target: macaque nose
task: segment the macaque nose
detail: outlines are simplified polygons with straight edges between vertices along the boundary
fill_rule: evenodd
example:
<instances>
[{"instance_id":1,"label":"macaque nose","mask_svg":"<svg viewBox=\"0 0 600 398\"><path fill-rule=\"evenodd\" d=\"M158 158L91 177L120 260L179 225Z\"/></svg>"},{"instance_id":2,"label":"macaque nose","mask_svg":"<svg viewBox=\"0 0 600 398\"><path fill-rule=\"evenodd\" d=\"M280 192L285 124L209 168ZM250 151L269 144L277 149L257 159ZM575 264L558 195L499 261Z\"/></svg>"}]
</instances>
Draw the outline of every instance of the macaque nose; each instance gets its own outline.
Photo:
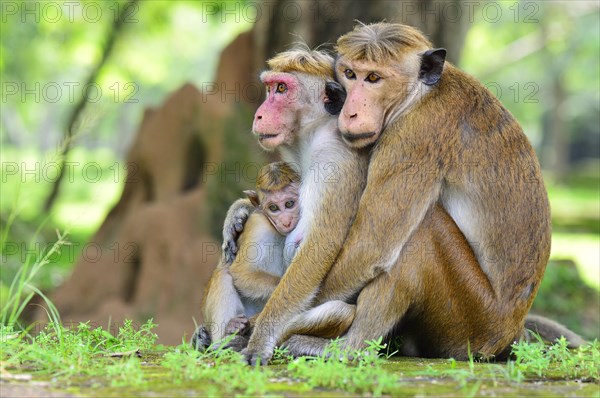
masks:
<instances>
[{"instance_id":1,"label":"macaque nose","mask_svg":"<svg viewBox=\"0 0 600 398\"><path fill-rule=\"evenodd\" d=\"M290 220L286 222L286 221L283 222L284 226L284 227L288 228L291 224L292 221Z\"/></svg>"}]
</instances>

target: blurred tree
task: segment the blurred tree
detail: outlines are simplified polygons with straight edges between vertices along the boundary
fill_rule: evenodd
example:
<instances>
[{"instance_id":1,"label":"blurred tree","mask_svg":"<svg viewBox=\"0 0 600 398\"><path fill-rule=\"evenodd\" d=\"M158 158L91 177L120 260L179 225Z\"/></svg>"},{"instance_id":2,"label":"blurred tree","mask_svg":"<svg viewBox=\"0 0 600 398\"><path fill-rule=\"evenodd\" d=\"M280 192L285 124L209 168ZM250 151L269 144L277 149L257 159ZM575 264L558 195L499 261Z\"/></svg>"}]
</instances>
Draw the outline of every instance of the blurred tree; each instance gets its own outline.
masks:
<instances>
[{"instance_id":1,"label":"blurred tree","mask_svg":"<svg viewBox=\"0 0 600 398\"><path fill-rule=\"evenodd\" d=\"M44 211L49 211L57 197L64 174L70 148L72 147L72 141L78 120L88 102L88 95L87 91L76 103L71 112L66 125L62 151L60 158L61 163L57 177L54 182L50 193L44 205ZM108 34L101 57L96 66L92 69L85 85L87 87L95 83L103 67L109 58L113 50L114 45L122 30L128 17L131 15L131 11L136 9L137 0L130 0L121 10L114 22L112 27Z\"/></svg>"}]
</instances>

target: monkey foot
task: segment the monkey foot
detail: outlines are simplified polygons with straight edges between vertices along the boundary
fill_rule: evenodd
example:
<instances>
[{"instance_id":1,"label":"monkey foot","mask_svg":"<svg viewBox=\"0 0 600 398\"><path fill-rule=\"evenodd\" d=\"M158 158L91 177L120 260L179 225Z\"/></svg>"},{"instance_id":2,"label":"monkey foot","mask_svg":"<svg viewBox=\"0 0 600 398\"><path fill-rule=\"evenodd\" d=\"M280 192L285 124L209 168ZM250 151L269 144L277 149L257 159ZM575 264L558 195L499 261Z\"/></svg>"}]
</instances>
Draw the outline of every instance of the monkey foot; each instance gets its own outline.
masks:
<instances>
[{"instance_id":1,"label":"monkey foot","mask_svg":"<svg viewBox=\"0 0 600 398\"><path fill-rule=\"evenodd\" d=\"M191 340L191 344L196 350L201 351L206 350L211 344L211 339L210 335L206 329L202 324L195 331L192 336Z\"/></svg>"}]
</instances>

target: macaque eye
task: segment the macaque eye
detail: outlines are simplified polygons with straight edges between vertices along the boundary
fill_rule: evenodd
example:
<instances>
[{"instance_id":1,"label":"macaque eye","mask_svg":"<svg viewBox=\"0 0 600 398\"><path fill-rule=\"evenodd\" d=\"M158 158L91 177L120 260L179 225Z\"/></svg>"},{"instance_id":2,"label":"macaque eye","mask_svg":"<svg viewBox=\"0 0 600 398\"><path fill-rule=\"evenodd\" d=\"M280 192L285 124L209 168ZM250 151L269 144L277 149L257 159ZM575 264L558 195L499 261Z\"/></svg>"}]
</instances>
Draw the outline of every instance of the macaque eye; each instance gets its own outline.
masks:
<instances>
[{"instance_id":1,"label":"macaque eye","mask_svg":"<svg viewBox=\"0 0 600 398\"><path fill-rule=\"evenodd\" d=\"M295 203L293 200L292 200L285 202L285 208L289 209L293 207Z\"/></svg>"},{"instance_id":2,"label":"macaque eye","mask_svg":"<svg viewBox=\"0 0 600 398\"><path fill-rule=\"evenodd\" d=\"M355 74L352 70L347 68L347 69L344 70L344 74L347 79L355 79L356 75Z\"/></svg>"},{"instance_id":3,"label":"macaque eye","mask_svg":"<svg viewBox=\"0 0 600 398\"><path fill-rule=\"evenodd\" d=\"M275 212L279 210L279 207L277 205L273 204L272 204L268 207L270 211Z\"/></svg>"},{"instance_id":4,"label":"macaque eye","mask_svg":"<svg viewBox=\"0 0 600 398\"><path fill-rule=\"evenodd\" d=\"M278 83L276 91L279 93L283 93L287 91L287 87L286 84L282 83Z\"/></svg>"},{"instance_id":5,"label":"macaque eye","mask_svg":"<svg viewBox=\"0 0 600 398\"><path fill-rule=\"evenodd\" d=\"M374 73L371 73L367 76L366 80L371 83L374 83L380 80L381 78L381 77Z\"/></svg>"}]
</instances>

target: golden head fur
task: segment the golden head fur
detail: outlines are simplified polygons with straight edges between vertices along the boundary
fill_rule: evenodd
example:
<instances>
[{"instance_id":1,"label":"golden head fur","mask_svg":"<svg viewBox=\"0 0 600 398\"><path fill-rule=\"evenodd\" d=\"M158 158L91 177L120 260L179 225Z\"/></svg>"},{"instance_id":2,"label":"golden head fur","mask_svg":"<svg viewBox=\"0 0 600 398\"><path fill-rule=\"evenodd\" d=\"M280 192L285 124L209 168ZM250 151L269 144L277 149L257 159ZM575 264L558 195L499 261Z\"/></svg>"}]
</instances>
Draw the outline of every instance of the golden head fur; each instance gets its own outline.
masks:
<instances>
[{"instance_id":1,"label":"golden head fur","mask_svg":"<svg viewBox=\"0 0 600 398\"><path fill-rule=\"evenodd\" d=\"M317 50L311 50L307 48L297 48L279 53L267 61L268 66L272 71L277 72L289 73L294 72L299 72L317 76L326 80L332 80L334 75L334 60L332 56L323 51Z\"/></svg>"},{"instance_id":2,"label":"golden head fur","mask_svg":"<svg viewBox=\"0 0 600 398\"><path fill-rule=\"evenodd\" d=\"M418 30L407 25L381 22L367 25L360 23L355 26L354 30L340 37L337 42L336 50L342 56L351 60L372 62L376 62L380 63L390 59L400 59L401 54L405 53L407 49L422 50L426 50L432 47L430 41Z\"/></svg>"},{"instance_id":3,"label":"golden head fur","mask_svg":"<svg viewBox=\"0 0 600 398\"><path fill-rule=\"evenodd\" d=\"M281 190L290 185L296 183L296 184L300 183L300 176L288 163L280 161L268 164L262 167L259 172L256 182L256 187L257 191L268 192L272 192Z\"/></svg>"}]
</instances>

